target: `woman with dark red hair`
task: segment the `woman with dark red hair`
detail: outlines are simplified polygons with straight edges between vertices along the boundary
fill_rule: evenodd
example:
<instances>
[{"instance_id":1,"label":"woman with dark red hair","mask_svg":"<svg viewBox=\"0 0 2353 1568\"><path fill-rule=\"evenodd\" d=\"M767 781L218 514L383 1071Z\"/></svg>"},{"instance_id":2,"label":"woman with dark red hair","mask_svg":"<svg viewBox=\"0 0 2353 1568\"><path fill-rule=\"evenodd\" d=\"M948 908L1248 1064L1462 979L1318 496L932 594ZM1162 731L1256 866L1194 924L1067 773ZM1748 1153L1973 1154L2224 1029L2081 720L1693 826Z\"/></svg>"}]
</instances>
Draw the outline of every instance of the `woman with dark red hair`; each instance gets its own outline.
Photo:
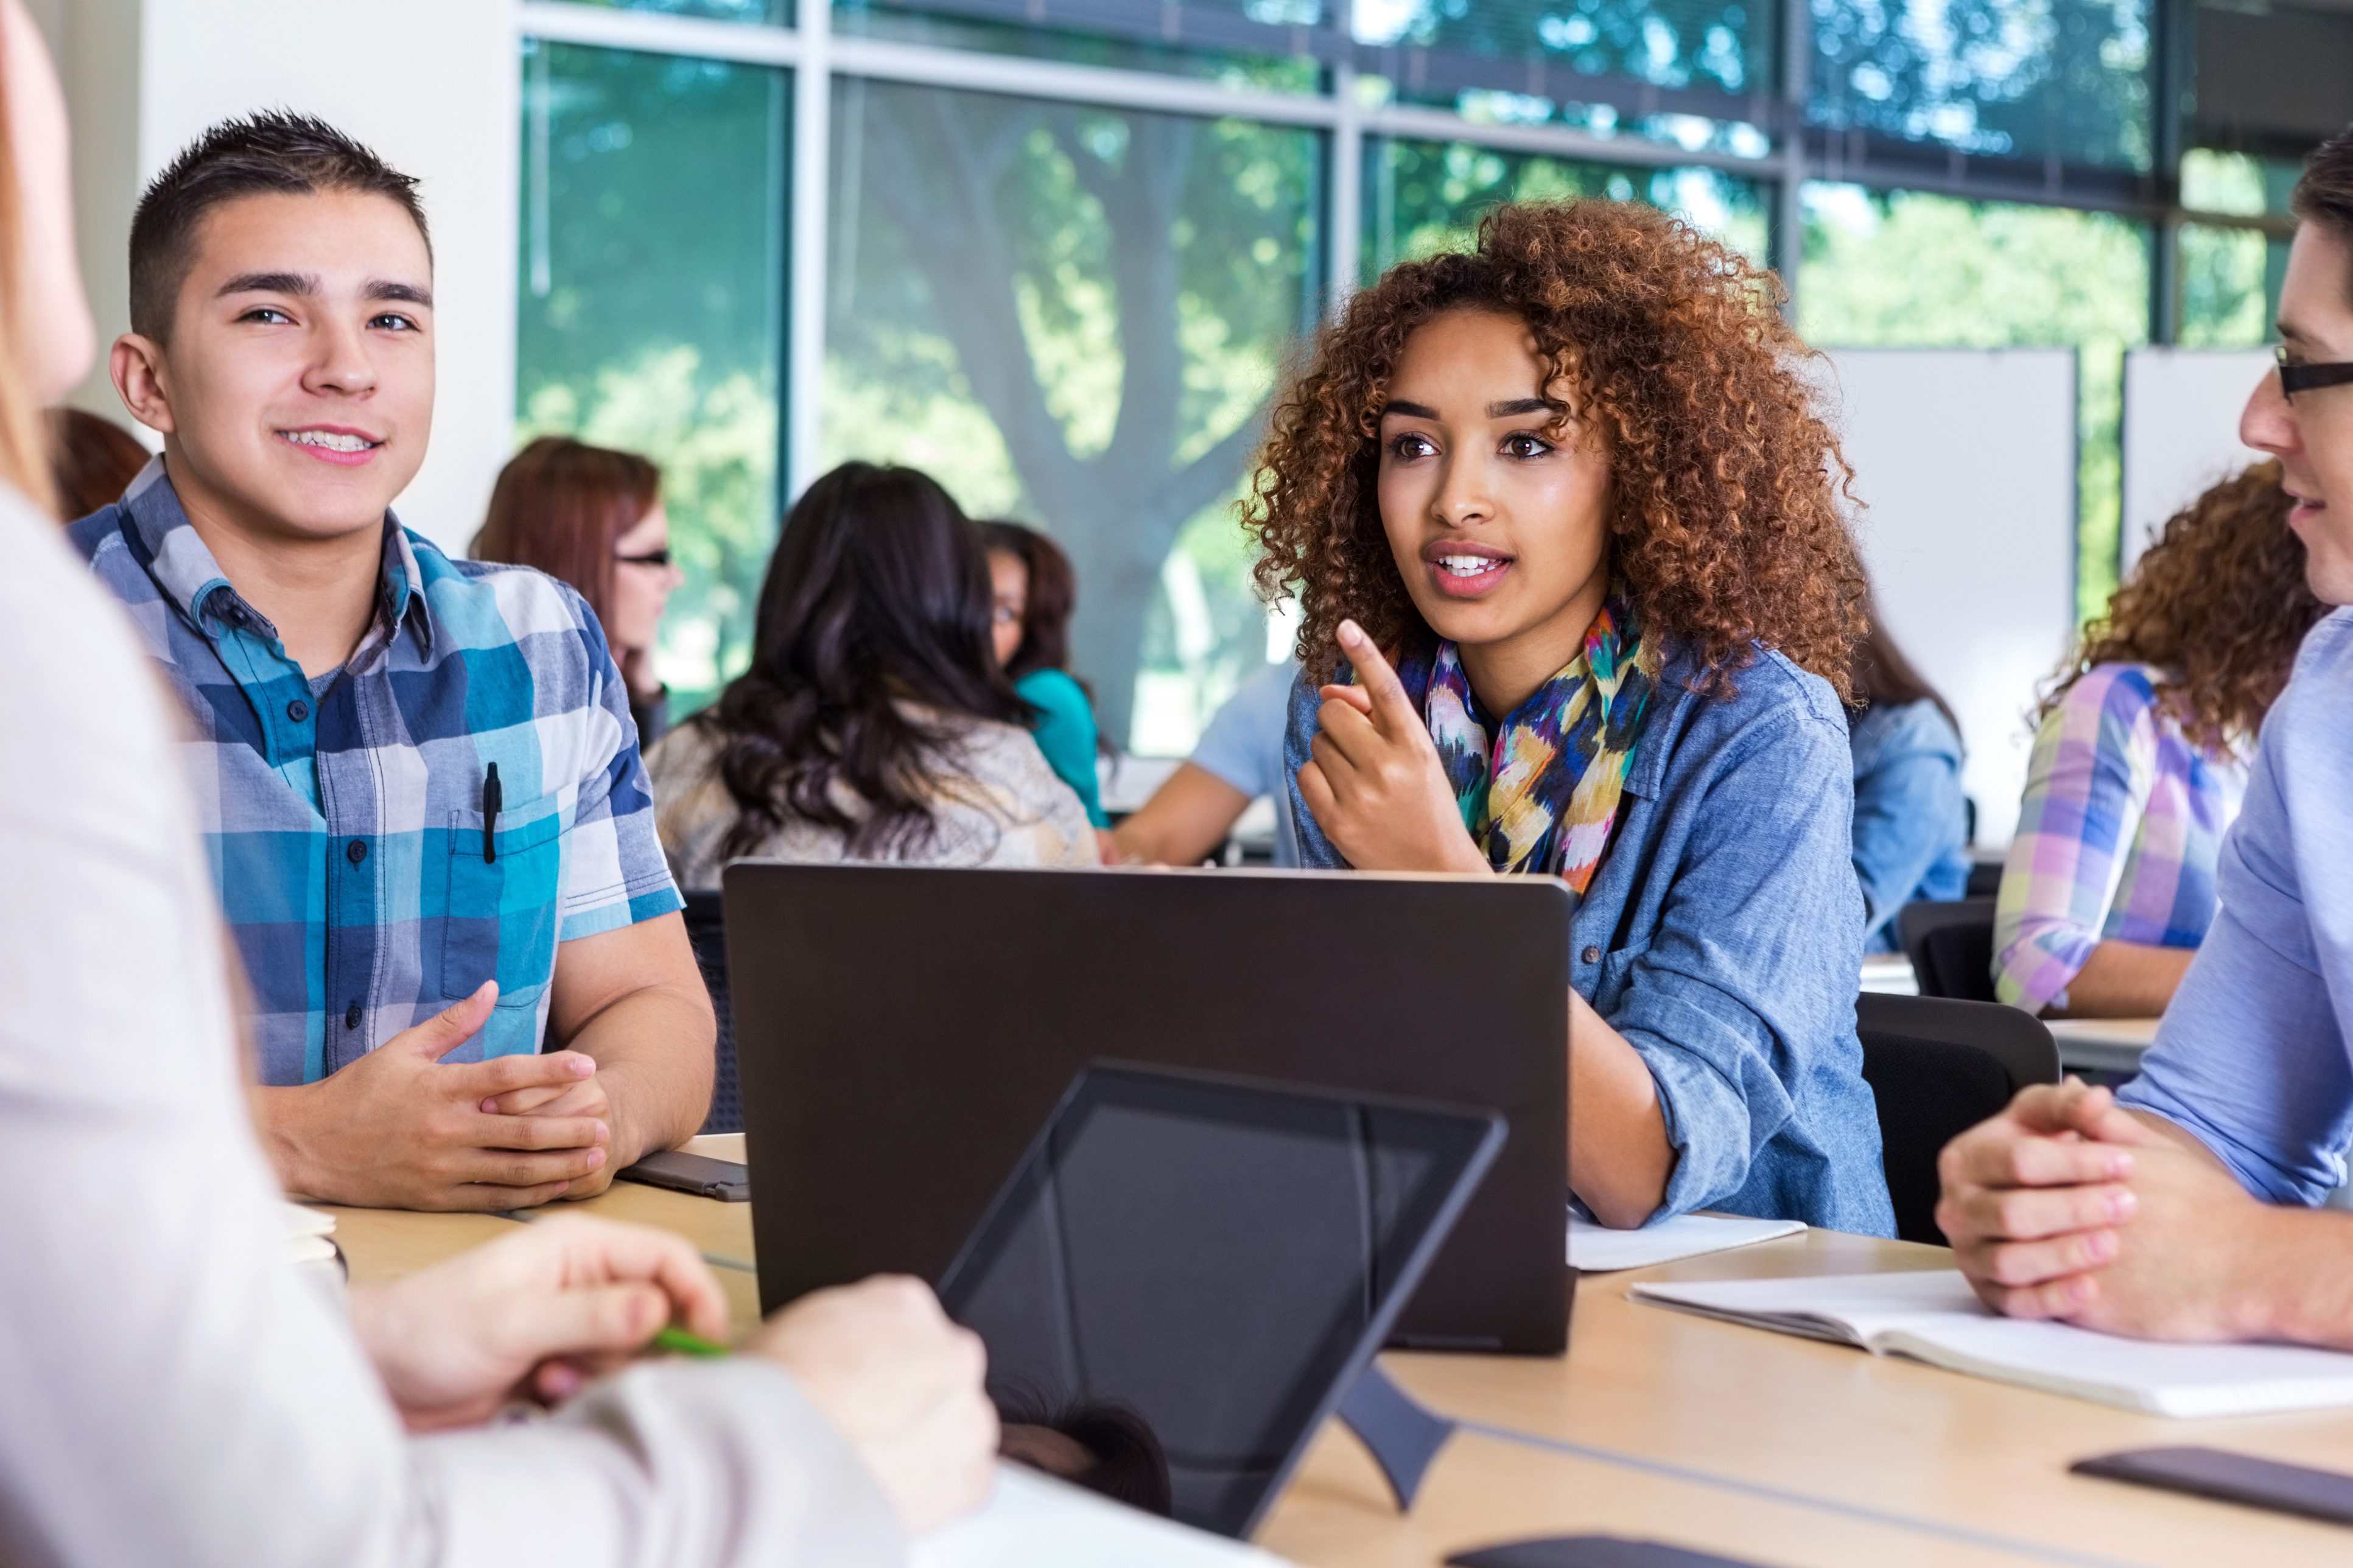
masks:
<instances>
[{"instance_id":1,"label":"woman with dark red hair","mask_svg":"<svg viewBox=\"0 0 2353 1568\"><path fill-rule=\"evenodd\" d=\"M494 489L486 522L472 544L473 558L533 566L575 587L594 610L626 682L640 749L650 747L669 729L667 689L652 670L652 649L669 595L684 579L670 555L659 467L643 457L559 437L543 437L532 442L505 467Z\"/></svg>"}]
</instances>

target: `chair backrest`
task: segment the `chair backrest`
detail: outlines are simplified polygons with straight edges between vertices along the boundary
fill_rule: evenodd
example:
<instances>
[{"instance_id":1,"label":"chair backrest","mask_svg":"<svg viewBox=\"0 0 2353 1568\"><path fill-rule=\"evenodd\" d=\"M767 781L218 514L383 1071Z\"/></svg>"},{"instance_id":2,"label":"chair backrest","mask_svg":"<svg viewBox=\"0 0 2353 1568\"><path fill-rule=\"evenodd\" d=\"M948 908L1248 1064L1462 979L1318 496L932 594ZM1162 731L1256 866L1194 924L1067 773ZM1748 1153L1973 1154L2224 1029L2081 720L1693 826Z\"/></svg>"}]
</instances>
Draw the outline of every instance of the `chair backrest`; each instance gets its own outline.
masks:
<instances>
[{"instance_id":1,"label":"chair backrest","mask_svg":"<svg viewBox=\"0 0 2353 1568\"><path fill-rule=\"evenodd\" d=\"M1914 968L1922 995L1990 1003L1997 1000L1991 975L1995 899L1987 896L1947 902L1915 902L1899 910L1895 920L1899 940Z\"/></svg>"},{"instance_id":2,"label":"chair backrest","mask_svg":"<svg viewBox=\"0 0 2353 1568\"><path fill-rule=\"evenodd\" d=\"M716 891L685 893L684 920L696 959L709 991L717 1023L716 1051L712 1100L702 1133L740 1132L743 1129L722 894Z\"/></svg>"},{"instance_id":3,"label":"chair backrest","mask_svg":"<svg viewBox=\"0 0 2353 1568\"><path fill-rule=\"evenodd\" d=\"M1866 993L1857 998L1857 1023L1862 1048L1862 1073L1874 1093L1883 1139L1883 1166L1901 1239L1943 1245L1946 1239L1933 1217L1939 1189L1936 1158L1951 1138L2000 1111L2018 1090L2031 1084L2058 1082L2061 1073L2056 1044L2043 1022L2021 1009L1988 1003Z\"/></svg>"}]
</instances>

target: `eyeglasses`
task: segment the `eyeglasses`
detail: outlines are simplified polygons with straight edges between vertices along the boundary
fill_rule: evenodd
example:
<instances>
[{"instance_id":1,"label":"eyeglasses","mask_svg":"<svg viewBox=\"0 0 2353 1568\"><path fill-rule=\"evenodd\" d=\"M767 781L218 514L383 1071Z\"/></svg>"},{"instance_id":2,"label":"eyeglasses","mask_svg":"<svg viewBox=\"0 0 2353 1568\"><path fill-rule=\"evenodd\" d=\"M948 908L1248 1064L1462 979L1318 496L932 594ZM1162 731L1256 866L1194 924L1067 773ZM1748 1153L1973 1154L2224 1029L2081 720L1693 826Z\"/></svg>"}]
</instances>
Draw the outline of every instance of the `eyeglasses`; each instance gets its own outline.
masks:
<instances>
[{"instance_id":1,"label":"eyeglasses","mask_svg":"<svg viewBox=\"0 0 2353 1568\"><path fill-rule=\"evenodd\" d=\"M2310 363L2290 363L2286 358L2287 349L2283 345L2274 349L2283 396L2291 401L2298 392L2313 390L2353 382L2353 362Z\"/></svg>"},{"instance_id":2,"label":"eyeglasses","mask_svg":"<svg viewBox=\"0 0 2353 1568\"><path fill-rule=\"evenodd\" d=\"M620 555L616 558L619 563L667 570L671 565L672 558L670 551L666 547L649 552L635 555Z\"/></svg>"}]
</instances>

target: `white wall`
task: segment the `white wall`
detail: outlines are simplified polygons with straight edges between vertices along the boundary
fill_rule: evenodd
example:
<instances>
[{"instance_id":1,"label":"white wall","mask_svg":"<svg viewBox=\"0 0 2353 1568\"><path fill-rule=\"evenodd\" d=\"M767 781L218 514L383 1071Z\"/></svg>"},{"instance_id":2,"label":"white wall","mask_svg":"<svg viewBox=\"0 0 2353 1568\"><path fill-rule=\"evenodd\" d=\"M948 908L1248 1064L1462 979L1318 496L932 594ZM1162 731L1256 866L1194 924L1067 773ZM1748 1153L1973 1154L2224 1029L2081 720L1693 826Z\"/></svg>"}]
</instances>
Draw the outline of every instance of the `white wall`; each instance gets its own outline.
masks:
<instances>
[{"instance_id":1,"label":"white wall","mask_svg":"<svg viewBox=\"0 0 2353 1568\"><path fill-rule=\"evenodd\" d=\"M2240 415L2257 382L2273 369L2270 351L2207 351L2148 348L2130 351L2126 357L2122 428L2123 510L2120 581L2166 521L2211 486L2263 456L2241 445L2237 434Z\"/></svg>"},{"instance_id":2,"label":"white wall","mask_svg":"<svg viewBox=\"0 0 2353 1568\"><path fill-rule=\"evenodd\" d=\"M1999 847L2012 837L2032 738L2026 719L2039 681L2052 671L2073 636L2076 465L2075 357L2070 350L1832 350L1843 450L1856 472L1854 491L1866 507L1856 526L1886 626L1900 646L1957 711L1968 750L1963 784L1978 807L1978 844Z\"/></svg>"},{"instance_id":3,"label":"white wall","mask_svg":"<svg viewBox=\"0 0 2353 1568\"><path fill-rule=\"evenodd\" d=\"M316 114L370 144L396 167L418 177L435 242L438 396L427 464L396 504L404 521L458 551L478 528L495 473L510 454L514 380L519 62L515 0L34 0L60 62L75 127L76 185L83 269L104 342L128 328L126 231L140 188L209 124L231 115L275 106ZM73 401L128 422L101 369Z\"/></svg>"}]
</instances>

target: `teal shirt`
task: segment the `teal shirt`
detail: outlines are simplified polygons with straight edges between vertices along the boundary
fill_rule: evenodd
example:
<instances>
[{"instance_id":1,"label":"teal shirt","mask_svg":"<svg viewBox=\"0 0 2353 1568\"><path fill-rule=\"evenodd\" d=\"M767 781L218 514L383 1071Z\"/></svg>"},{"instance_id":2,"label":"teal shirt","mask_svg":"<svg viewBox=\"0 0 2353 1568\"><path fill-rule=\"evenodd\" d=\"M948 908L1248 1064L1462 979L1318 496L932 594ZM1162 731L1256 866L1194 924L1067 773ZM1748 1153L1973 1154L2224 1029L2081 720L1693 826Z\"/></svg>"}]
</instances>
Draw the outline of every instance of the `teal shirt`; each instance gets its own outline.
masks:
<instances>
[{"instance_id":1,"label":"teal shirt","mask_svg":"<svg viewBox=\"0 0 2353 1568\"><path fill-rule=\"evenodd\" d=\"M1100 804L1095 762L1098 747L1098 728L1086 695L1073 678L1061 669L1045 668L1030 672L1015 682L1015 691L1039 712L1032 732L1051 770L1076 792L1092 826L1105 829L1111 825Z\"/></svg>"}]
</instances>

